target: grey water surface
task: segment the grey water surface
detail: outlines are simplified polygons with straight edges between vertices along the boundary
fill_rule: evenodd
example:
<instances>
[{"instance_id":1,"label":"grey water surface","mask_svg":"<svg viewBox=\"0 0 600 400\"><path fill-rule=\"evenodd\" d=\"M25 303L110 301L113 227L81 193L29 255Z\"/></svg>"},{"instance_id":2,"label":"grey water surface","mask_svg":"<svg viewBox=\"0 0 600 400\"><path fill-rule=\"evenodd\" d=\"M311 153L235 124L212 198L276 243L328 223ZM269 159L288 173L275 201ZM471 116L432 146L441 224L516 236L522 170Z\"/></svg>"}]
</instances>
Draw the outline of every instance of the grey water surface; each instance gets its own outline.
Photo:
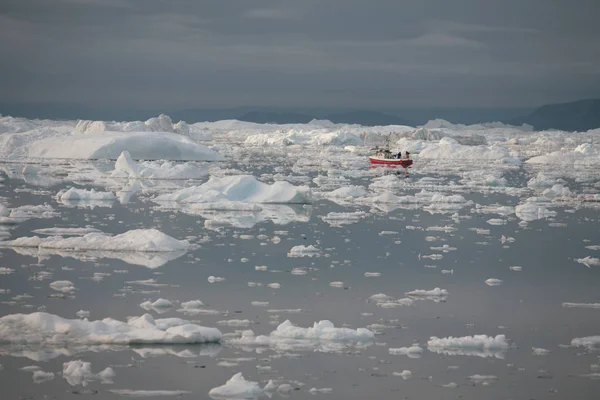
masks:
<instances>
[{"instance_id":1,"label":"grey water surface","mask_svg":"<svg viewBox=\"0 0 600 400\"><path fill-rule=\"evenodd\" d=\"M43 311L75 320L77 310L90 310L90 321L109 317L121 320L149 312L156 318L183 317L231 334L244 329L267 335L286 319L305 328L320 320L330 320L337 326L356 328L377 324L384 325L373 342L332 352L319 349L244 348L227 344L166 346L111 346L83 348L54 348L0 344L0 386L2 399L70 399L85 394L97 399L124 398L112 389L188 391L180 399L208 399L209 389L221 385L237 372L262 385L271 379L292 384L295 390L286 395L273 392L272 398L385 399L600 399L600 381L584 376L598 371L600 351L569 346L573 338L600 334L600 309L564 308L562 302L600 303L600 267L587 267L574 259L600 255L584 246L600 245L598 209L558 207L555 218L533 221L523 227L514 215L505 218L505 225L490 225L485 221L499 216L474 213L469 205L454 213L432 214L421 209L380 210L370 206L344 206L322 199L311 205L280 206L297 221L279 225L250 214L241 219L246 227L224 226L218 229L205 228L205 216L158 209L148 196L133 196L128 204L116 202L92 208L58 203L53 194L70 185L63 182L43 187L15 179L6 179L0 187L0 195L9 207L50 203L61 215L50 219L30 219L11 228L9 239L32 235L31 230L50 227L93 227L109 233L121 233L131 229L155 228L178 239L188 238L199 246L192 250L158 259L153 254L137 260L110 253L47 254L40 258L34 251L0 248L0 266L15 269L14 273L0 276L0 288L11 292L0 294L0 315ZM429 337L466 336L475 334L506 335L510 348L491 356L438 354L427 350ZM117 374L112 385L99 382L73 386L61 376L63 362L78 359L91 362L94 373L111 366ZM162 314L142 309L138 304L161 297L176 303L198 299L220 314L187 316L172 309ZM367 299L378 292L402 299L406 291L445 288L449 294L443 299L416 300L412 306L385 309ZM501 194L463 193L464 197L480 204L516 205L519 199ZM331 212L367 212L358 223L333 227L320 218ZM78 289L71 297L58 298L48 284L55 280L71 280ZM295 245L313 245L322 250L321 257L291 258L286 254ZM420 359L390 354L388 349L409 346L415 342L425 349ZM34 384L31 373L19 369L32 364L56 375L52 380ZM217 324L228 319L249 319L253 324L241 328ZM497 376L486 385L467 379L474 374ZM163 286L145 286L126 282L154 279ZM427 227L455 226L454 232L428 231ZM41 271L53 272L50 280L32 280ZM498 286L488 286L483 282L490 277L504 281ZM392 374L403 370L413 371L410 380ZM429 249L447 244L457 250L444 252ZM309 394L310 388L332 388L328 393ZM532 347L551 350L547 355L533 355ZM307 268L307 275L291 275L292 268ZM110 274L98 281L90 278L97 272ZM224 277L223 282L209 283L208 276ZM368 185L370 179L358 178L352 184ZM442 260L423 258L432 254L443 254ZM270 302L266 307L252 306L253 301ZM365 277L365 272L379 272L381 277ZM28 190L45 190L52 194L38 195ZM489 229L490 234L479 234L473 228ZM267 288L267 283L280 283L280 289ZM344 287L332 287L328 283L342 281ZM510 266L522 266L522 272L510 270ZM502 243L502 235L516 240ZM224 360L238 365L217 365ZM256 270L255 266L267 266L267 271ZM453 381L458 387L443 387ZM249 287L248 281L263 284ZM249 240L238 235L254 235Z\"/></svg>"}]
</instances>

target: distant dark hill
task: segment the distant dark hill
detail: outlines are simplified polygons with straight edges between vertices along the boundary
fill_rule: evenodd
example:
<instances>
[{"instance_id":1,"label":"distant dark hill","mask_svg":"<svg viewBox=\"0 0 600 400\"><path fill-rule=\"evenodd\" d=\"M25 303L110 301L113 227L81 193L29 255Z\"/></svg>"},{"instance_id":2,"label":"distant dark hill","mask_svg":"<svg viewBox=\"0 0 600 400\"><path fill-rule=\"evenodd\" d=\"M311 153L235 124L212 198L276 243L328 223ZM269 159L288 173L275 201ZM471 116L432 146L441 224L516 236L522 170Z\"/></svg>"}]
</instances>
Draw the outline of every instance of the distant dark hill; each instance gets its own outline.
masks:
<instances>
[{"instance_id":1,"label":"distant dark hill","mask_svg":"<svg viewBox=\"0 0 600 400\"><path fill-rule=\"evenodd\" d=\"M508 122L515 125L519 125L525 123L533 126L537 130L542 130L555 129L569 131L585 131L596 128L600 128L600 99L587 99L566 103L545 105L537 109L528 115Z\"/></svg>"},{"instance_id":2,"label":"distant dark hill","mask_svg":"<svg viewBox=\"0 0 600 400\"><path fill-rule=\"evenodd\" d=\"M304 114L291 112L279 112L257 111L252 111L246 113L239 117L237 117L237 120L264 124L265 123L282 124L307 123L314 119L315 117Z\"/></svg>"},{"instance_id":3,"label":"distant dark hill","mask_svg":"<svg viewBox=\"0 0 600 400\"><path fill-rule=\"evenodd\" d=\"M321 119L326 119L332 122L337 123L358 124L366 126L391 125L412 125L410 122L400 117L394 115L373 111L354 111L350 112L335 114L331 114L324 117Z\"/></svg>"}]
</instances>

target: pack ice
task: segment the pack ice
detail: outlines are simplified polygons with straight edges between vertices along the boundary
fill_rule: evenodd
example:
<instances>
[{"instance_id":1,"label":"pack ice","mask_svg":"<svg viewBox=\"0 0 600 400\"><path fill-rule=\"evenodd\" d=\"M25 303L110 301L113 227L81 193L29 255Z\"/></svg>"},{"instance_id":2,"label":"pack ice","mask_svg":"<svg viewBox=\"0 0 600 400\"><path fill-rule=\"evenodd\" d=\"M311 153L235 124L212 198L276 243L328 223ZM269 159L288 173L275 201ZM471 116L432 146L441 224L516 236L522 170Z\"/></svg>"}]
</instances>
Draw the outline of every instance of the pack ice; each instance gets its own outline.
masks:
<instances>
[{"instance_id":1,"label":"pack ice","mask_svg":"<svg viewBox=\"0 0 600 400\"><path fill-rule=\"evenodd\" d=\"M56 315L42 312L37 312L30 314L12 314L0 318L0 343L55 345L53 344L73 345L116 344L120 345L137 344L201 343L217 342L221 341L221 333L218 329L192 324L185 320L176 318L160 319L155 319L149 314L132 318L125 322L110 318L94 321L75 319L66 319Z\"/></svg>"}]
</instances>

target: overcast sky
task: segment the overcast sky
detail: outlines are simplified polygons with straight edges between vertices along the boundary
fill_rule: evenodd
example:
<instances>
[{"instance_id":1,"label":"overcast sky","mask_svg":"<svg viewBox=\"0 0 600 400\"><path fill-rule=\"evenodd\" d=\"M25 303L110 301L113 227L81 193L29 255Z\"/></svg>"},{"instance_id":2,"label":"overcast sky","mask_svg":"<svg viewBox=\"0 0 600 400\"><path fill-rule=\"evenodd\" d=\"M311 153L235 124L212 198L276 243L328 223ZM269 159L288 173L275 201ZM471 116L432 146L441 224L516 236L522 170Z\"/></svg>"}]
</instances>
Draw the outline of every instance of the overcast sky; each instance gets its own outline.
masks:
<instances>
[{"instance_id":1,"label":"overcast sky","mask_svg":"<svg viewBox=\"0 0 600 400\"><path fill-rule=\"evenodd\" d=\"M245 106L392 108L409 107L522 107L600 96L600 0L262 0L1 0L0 7L0 102L34 102L75 103L91 106L120 106L134 108L228 107Z\"/></svg>"}]
</instances>

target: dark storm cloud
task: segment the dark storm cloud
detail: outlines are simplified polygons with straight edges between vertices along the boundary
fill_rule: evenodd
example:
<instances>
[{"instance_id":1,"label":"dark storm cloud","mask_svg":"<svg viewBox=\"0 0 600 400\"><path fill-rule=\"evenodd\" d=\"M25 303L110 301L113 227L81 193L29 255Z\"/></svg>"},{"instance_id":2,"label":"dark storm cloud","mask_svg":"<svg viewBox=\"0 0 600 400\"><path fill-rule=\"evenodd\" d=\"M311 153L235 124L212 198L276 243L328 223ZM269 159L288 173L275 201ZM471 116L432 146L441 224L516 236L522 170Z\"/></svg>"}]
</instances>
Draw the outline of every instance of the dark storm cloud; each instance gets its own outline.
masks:
<instances>
[{"instance_id":1,"label":"dark storm cloud","mask_svg":"<svg viewBox=\"0 0 600 400\"><path fill-rule=\"evenodd\" d=\"M493 1L471 0L372 1L342 0L251 1L247 0L4 0L0 5L0 102L55 102L134 107L213 107L242 105L392 107L421 106L523 106L595 96L600 92L600 28L595 20L600 8L596 1L518 0Z\"/></svg>"}]
</instances>

